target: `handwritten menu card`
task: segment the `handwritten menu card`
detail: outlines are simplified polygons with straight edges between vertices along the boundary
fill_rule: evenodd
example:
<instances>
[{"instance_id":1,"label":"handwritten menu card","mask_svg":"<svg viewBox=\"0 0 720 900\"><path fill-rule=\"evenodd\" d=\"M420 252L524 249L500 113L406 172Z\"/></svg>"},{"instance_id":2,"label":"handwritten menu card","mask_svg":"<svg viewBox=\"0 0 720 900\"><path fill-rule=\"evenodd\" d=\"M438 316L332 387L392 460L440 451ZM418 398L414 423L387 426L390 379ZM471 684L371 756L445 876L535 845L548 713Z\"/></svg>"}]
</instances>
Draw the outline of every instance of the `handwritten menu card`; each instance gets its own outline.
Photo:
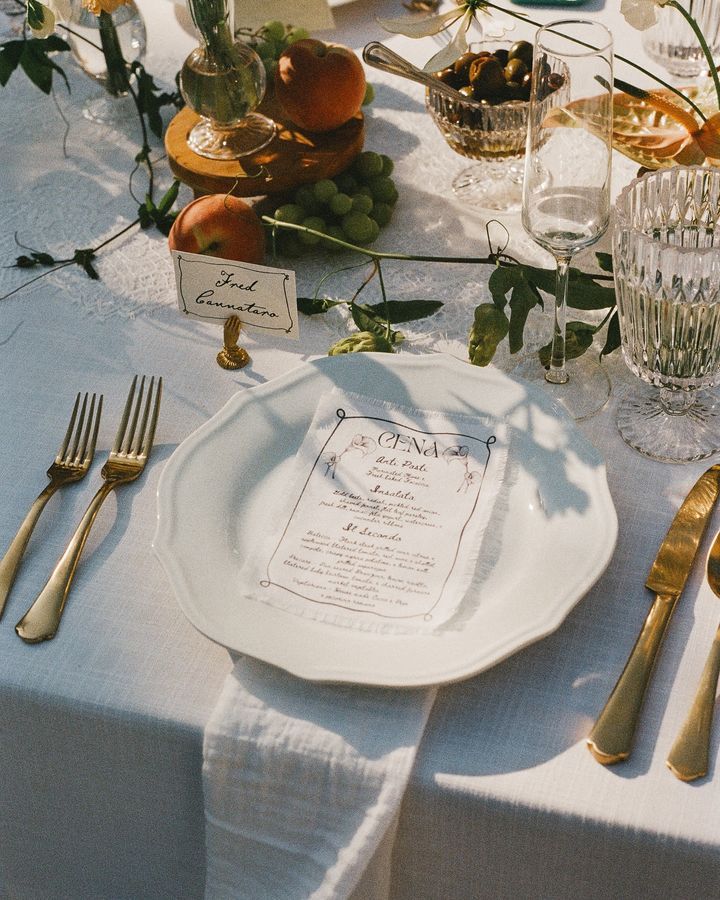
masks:
<instances>
[{"instance_id":1,"label":"handwritten menu card","mask_svg":"<svg viewBox=\"0 0 720 900\"><path fill-rule=\"evenodd\" d=\"M366 630L430 631L451 617L466 593L477 565L481 539L503 478L507 447L506 428L497 423L490 427L480 419L414 410L337 391L324 395L297 458L296 479L280 506L278 531L241 573L241 583L262 600L298 614Z\"/></svg>"}]
</instances>

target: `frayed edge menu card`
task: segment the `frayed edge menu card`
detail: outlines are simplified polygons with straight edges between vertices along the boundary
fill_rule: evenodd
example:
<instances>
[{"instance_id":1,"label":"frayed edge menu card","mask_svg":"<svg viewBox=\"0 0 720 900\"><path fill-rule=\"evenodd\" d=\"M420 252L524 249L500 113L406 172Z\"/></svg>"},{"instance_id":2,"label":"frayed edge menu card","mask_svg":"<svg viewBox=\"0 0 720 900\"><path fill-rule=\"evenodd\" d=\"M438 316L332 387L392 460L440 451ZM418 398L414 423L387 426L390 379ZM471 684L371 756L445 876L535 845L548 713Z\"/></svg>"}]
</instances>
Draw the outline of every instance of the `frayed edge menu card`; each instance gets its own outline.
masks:
<instances>
[{"instance_id":1,"label":"frayed edge menu card","mask_svg":"<svg viewBox=\"0 0 720 900\"><path fill-rule=\"evenodd\" d=\"M373 631L425 632L434 629L454 615L467 592L477 568L482 539L504 475L507 452L506 426L470 416L416 410L335 390L322 397L296 460L295 476L286 495L267 505L277 527L270 541L265 540L241 572L241 590L265 602L300 615L347 627Z\"/></svg>"}]
</instances>

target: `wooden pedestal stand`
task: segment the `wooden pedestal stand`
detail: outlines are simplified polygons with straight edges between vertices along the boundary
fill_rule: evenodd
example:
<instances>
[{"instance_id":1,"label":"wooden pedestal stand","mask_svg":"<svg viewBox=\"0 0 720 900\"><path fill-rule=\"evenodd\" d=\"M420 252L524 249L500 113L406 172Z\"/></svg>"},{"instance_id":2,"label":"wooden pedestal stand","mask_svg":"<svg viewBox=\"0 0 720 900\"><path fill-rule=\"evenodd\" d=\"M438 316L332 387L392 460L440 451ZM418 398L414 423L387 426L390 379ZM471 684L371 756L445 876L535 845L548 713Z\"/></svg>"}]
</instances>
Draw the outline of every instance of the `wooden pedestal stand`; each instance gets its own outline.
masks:
<instances>
[{"instance_id":1,"label":"wooden pedestal stand","mask_svg":"<svg viewBox=\"0 0 720 900\"><path fill-rule=\"evenodd\" d=\"M362 149L364 138L364 119L361 112L335 131L320 133L307 132L292 124L273 100L265 100L258 110L276 122L277 130L275 137L268 145L255 153L237 160L221 161L207 159L194 153L187 145L187 136L199 117L187 107L176 114L166 129L165 144L171 169L177 178L193 189L196 195L211 193L230 193L242 197L253 197L288 192L305 183L313 183L324 178L330 178L344 170ZM259 173L262 165L267 172Z\"/></svg>"}]
</instances>

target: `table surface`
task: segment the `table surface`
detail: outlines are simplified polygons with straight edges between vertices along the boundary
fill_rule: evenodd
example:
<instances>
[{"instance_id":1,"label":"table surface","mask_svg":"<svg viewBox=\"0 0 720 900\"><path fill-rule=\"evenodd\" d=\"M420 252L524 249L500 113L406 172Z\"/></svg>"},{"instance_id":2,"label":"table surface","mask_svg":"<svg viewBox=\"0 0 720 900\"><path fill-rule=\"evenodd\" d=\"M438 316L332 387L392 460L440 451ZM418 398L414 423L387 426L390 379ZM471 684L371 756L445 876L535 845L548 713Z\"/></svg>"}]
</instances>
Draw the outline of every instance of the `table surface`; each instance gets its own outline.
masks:
<instances>
[{"instance_id":1,"label":"table surface","mask_svg":"<svg viewBox=\"0 0 720 900\"><path fill-rule=\"evenodd\" d=\"M0 627L0 810L0 897L198 897L204 889L202 734L232 661L227 651L196 632L180 611L152 548L158 478L173 449L237 392L264 382L321 353L347 329L342 313L302 320L300 343L247 336L252 365L238 372L222 371L213 361L222 341L219 326L185 319L176 309L172 266L161 234L134 230L98 255L99 282L71 266L42 278L0 301L0 395L3 411L0 444L0 546L7 546L33 497L39 492L77 390L102 390L106 404L95 463L88 479L55 495L40 521ZM720 805L715 775L720 729L713 736L710 776L691 786L669 774L664 759L689 706L720 615L720 608L696 567L673 620L646 703L633 757L625 765L603 769L587 752L584 739L622 668L652 599L643 587L650 561L676 509L705 464L673 466L648 461L625 446L613 425L618 397L634 384L616 353L607 363L614 385L609 407L580 426L606 459L609 484L620 522L618 545L606 573L554 634L466 682L439 691L401 812L392 865L393 897L679 897L720 895ZM137 204L127 192L138 135L85 122L79 112L92 84L70 63L66 64L72 95L58 81L54 100L30 88L20 73L0 93L6 148L0 177L3 199L0 266L21 253L16 242L63 258L77 248L95 245L134 219ZM394 157L400 198L393 224L382 233L378 249L484 255L488 214L457 205L448 186L464 162L446 147L424 112L420 87L371 71L377 97L368 112L366 146ZM133 373L163 374L166 392L153 457L141 481L111 495L92 530L57 639L34 647L18 641L12 627L43 584L95 487ZM399 265L386 268L392 296L441 298L445 309L433 319L408 325L405 353L446 352L463 359L474 306L488 298L488 267ZM376 38L421 63L435 44L384 35L375 18L403 14L397 0L360 0L335 7L336 30L331 38L357 48ZM193 45L184 7L145 2L149 70L168 83ZM590 0L581 10L613 28L619 50L641 60L640 37L621 22L617 0ZM497 215L510 232L509 253L550 264L523 235L517 215ZM297 263L298 294L309 294L331 264L318 257ZM2 268L0 297L30 280L37 272ZM324 286L332 296L349 296L358 276L340 272ZM633 177L635 166L620 157L614 173L616 189ZM563 14L555 7L516 7L546 22ZM539 316L529 327L537 342L547 333L548 321ZM140 201L146 186L138 173L131 184ZM166 164L158 162L159 180L170 184ZM519 24L512 34L527 37L533 29ZM496 364L509 369L513 362L502 352Z\"/></svg>"}]
</instances>

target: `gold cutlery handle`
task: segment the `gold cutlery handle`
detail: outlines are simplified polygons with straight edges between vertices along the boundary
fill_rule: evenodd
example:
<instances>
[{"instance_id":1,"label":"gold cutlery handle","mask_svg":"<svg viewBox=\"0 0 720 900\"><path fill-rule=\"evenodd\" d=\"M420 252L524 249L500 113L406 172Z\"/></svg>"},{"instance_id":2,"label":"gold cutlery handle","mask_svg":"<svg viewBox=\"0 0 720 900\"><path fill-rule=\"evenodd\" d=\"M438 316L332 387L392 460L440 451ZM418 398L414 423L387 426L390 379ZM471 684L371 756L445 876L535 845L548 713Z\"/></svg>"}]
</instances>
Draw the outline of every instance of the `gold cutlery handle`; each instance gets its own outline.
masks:
<instances>
[{"instance_id":1,"label":"gold cutlery handle","mask_svg":"<svg viewBox=\"0 0 720 900\"><path fill-rule=\"evenodd\" d=\"M588 748L598 762L605 765L621 761L629 757L636 727L646 691L660 647L679 595L657 595L623 671L605 706L599 716L587 740Z\"/></svg>"},{"instance_id":2,"label":"gold cutlery handle","mask_svg":"<svg viewBox=\"0 0 720 900\"><path fill-rule=\"evenodd\" d=\"M3 558L0 562L0 617L2 616L6 602L20 566L28 542L43 509L59 485L50 483L36 498L8 548Z\"/></svg>"},{"instance_id":3,"label":"gold cutlery handle","mask_svg":"<svg viewBox=\"0 0 720 900\"><path fill-rule=\"evenodd\" d=\"M668 755L667 764L675 776L684 781L690 781L706 775L708 769L709 747L718 679L720 672L720 628L718 628L701 676L700 682L689 714Z\"/></svg>"},{"instance_id":4,"label":"gold cutlery handle","mask_svg":"<svg viewBox=\"0 0 720 900\"><path fill-rule=\"evenodd\" d=\"M15 627L16 633L25 641L35 643L53 638L57 630L76 569L91 527L103 502L117 482L104 482L90 503L65 551L43 589L31 606Z\"/></svg>"}]
</instances>

